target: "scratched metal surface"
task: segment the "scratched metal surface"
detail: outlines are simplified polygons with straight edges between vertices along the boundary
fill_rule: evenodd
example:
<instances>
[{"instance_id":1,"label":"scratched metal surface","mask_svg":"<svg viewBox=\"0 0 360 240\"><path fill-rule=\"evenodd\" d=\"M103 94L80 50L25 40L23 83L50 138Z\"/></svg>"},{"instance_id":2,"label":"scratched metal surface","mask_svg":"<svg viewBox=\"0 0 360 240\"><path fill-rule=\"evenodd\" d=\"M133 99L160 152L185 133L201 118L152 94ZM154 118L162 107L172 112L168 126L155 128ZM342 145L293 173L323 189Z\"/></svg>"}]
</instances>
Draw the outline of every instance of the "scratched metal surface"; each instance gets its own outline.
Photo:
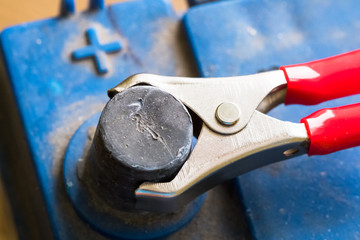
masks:
<instances>
[{"instance_id":1,"label":"scratched metal surface","mask_svg":"<svg viewBox=\"0 0 360 240\"><path fill-rule=\"evenodd\" d=\"M275 68L282 65L298 63L322 58L360 48L360 18L358 12L360 5L358 1L347 0L343 1L288 1L278 0L274 1L260 0L258 1L224 1L190 9L185 18L185 24L193 52L202 76L211 77L250 74ZM306 156L275 164L245 174L238 179L238 184L254 238L259 239L360 239L360 183L359 164L360 148L358 147L325 156L309 158ZM359 96L353 96L313 106L281 106L273 110L270 115L285 120L296 122L318 109L359 102Z\"/></svg>"}]
</instances>

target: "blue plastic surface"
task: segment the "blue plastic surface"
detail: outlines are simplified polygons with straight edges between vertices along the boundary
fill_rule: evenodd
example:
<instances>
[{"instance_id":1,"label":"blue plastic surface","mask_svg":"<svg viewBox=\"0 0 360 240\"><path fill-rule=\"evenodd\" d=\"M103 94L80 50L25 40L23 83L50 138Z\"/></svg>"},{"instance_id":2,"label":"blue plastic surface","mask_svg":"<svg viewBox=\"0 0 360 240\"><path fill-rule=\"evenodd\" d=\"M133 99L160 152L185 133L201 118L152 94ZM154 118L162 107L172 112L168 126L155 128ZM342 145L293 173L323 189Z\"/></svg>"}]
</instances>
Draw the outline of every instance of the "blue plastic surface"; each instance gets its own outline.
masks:
<instances>
[{"instance_id":1,"label":"blue plastic surface","mask_svg":"<svg viewBox=\"0 0 360 240\"><path fill-rule=\"evenodd\" d=\"M167 0L139 0L108 6L100 11L91 11L23 24L5 29L0 36L0 42L3 58L22 121L43 196L55 237L59 239L103 239L107 238L91 227L77 215L65 191L62 162L68 142L78 127L93 114L100 111L108 99L106 94L107 90L132 74L143 72L148 72L169 75L186 74L187 68L182 59L182 50L177 40L178 18ZM94 45L103 51L100 57L99 52L90 48ZM89 38L92 45L87 44L86 31L90 34ZM72 57L79 58L89 55L88 59L80 59L75 61ZM93 57L89 57L95 52L96 66ZM117 51L110 54L104 53L108 51ZM66 9L72 10L71 3ZM103 1L92 1L92 3L100 3Z\"/></svg>"},{"instance_id":2,"label":"blue plastic surface","mask_svg":"<svg viewBox=\"0 0 360 240\"><path fill-rule=\"evenodd\" d=\"M66 16L66 15L75 13L75 0L61 0L60 11L60 15L62 16ZM89 0L89 10L93 10L104 9L105 5L105 4L104 0Z\"/></svg>"},{"instance_id":3,"label":"blue plastic surface","mask_svg":"<svg viewBox=\"0 0 360 240\"><path fill-rule=\"evenodd\" d=\"M355 0L337 1L287 1L279 0L273 1L260 0L256 1L228 1L209 4L191 9L185 17L185 25L200 73L206 77L230 76L251 74L285 65L299 63L322 58L360 48L360 20L359 16L360 2ZM360 239L360 233L360 148L358 147L326 156L316 157L301 157L262 168L243 175L237 180L255 239ZM308 115L316 110L329 106L333 107L360 101L359 96L354 96L311 107L297 106L278 107L269 114L274 117L299 123L300 118Z\"/></svg>"},{"instance_id":4,"label":"blue plastic surface","mask_svg":"<svg viewBox=\"0 0 360 240\"><path fill-rule=\"evenodd\" d=\"M105 0L90 0L90 2L89 9L91 10L104 9L105 5Z\"/></svg>"},{"instance_id":5,"label":"blue plastic surface","mask_svg":"<svg viewBox=\"0 0 360 240\"><path fill-rule=\"evenodd\" d=\"M217 0L188 0L189 7L190 6L195 6L201 4L207 3L209 2L213 2Z\"/></svg>"},{"instance_id":6,"label":"blue plastic surface","mask_svg":"<svg viewBox=\"0 0 360 240\"><path fill-rule=\"evenodd\" d=\"M140 72L147 72L168 75L187 75L191 62L185 59L177 32L178 20L167 0L140 0L113 5L104 8L102 0L92 0L90 6L91 11L76 14L74 1L62 0L62 17L24 24L6 29L0 36L0 45L4 61L17 103L53 230L57 239L108 239L106 235L101 234L81 219L74 209L65 191L62 162L68 142L78 127L91 116L101 110L107 100L106 91L130 75ZM267 0L244 1L225 1L206 4L191 9L183 21L201 76L231 76L254 73L275 68L279 66L313 60L360 48L360 18L358 12L360 5L356 0L334 1L301 1ZM255 239L360 239L360 200L359 147L326 156L309 158L305 156L259 169L238 178L238 184ZM269 115L285 120L296 122L316 110L328 106L332 107L360 101L358 95L312 107L294 106L276 108ZM102 50L100 55L93 47Z\"/></svg>"},{"instance_id":7,"label":"blue plastic surface","mask_svg":"<svg viewBox=\"0 0 360 240\"><path fill-rule=\"evenodd\" d=\"M75 4L74 0L63 0L61 1L60 10L60 15L65 16L68 14L76 13L75 12Z\"/></svg>"},{"instance_id":8,"label":"blue plastic surface","mask_svg":"<svg viewBox=\"0 0 360 240\"><path fill-rule=\"evenodd\" d=\"M89 28L86 32L87 37L89 42L89 46L87 46L77 49L72 52L72 55L75 60L80 60L86 58L94 58L95 64L96 64L96 68L99 73L107 73L109 70L109 63L106 55L107 53L118 52L121 50L122 46L119 41L114 41L109 43L101 44L99 41L97 31L93 28Z\"/></svg>"}]
</instances>

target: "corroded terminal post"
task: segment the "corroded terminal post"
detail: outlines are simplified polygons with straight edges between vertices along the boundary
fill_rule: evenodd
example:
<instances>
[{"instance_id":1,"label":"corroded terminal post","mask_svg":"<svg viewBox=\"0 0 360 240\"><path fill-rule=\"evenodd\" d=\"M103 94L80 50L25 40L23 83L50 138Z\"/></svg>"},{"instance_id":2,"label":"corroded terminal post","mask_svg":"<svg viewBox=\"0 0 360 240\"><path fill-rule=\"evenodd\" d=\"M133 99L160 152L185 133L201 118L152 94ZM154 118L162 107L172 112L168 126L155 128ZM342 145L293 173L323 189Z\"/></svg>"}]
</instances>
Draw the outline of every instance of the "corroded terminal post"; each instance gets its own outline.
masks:
<instances>
[{"instance_id":1,"label":"corroded terminal post","mask_svg":"<svg viewBox=\"0 0 360 240\"><path fill-rule=\"evenodd\" d=\"M190 153L193 133L191 117L184 105L170 94L152 86L135 86L115 95L107 104L103 111L98 124L89 156L85 162L83 179L94 193L113 207L119 209L134 210L134 205L136 201L134 192L140 184L147 181L158 182L171 180L180 169Z\"/></svg>"},{"instance_id":2,"label":"corroded terminal post","mask_svg":"<svg viewBox=\"0 0 360 240\"><path fill-rule=\"evenodd\" d=\"M192 202L171 213L148 212L140 211L135 208L136 203L135 192L141 183L148 181L154 182L169 181L176 175L190 154L193 136L193 123L189 113L182 103L171 95L155 87L147 86L134 86L112 96L102 112L94 115L83 123L74 134L68 146L64 161L64 177L66 190L78 214L96 229L117 239L157 239L176 231L189 222L199 210L205 198L204 194Z\"/></svg>"}]
</instances>

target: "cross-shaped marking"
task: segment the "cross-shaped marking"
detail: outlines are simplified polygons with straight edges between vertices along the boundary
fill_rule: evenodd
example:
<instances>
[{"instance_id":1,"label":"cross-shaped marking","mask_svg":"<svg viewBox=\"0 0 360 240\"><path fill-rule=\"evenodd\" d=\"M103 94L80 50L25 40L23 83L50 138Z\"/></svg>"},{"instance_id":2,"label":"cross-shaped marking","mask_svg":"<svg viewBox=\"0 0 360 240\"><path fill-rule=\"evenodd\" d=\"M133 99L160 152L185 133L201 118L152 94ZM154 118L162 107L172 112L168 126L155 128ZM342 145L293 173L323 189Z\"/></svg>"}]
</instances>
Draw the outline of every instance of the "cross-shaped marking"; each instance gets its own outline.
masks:
<instances>
[{"instance_id":1,"label":"cross-shaped marking","mask_svg":"<svg viewBox=\"0 0 360 240\"><path fill-rule=\"evenodd\" d=\"M108 71L109 67L109 62L107 58L106 53L111 53L120 51L122 47L121 43L118 41L116 41L104 44L100 44L95 29L91 28L89 28L86 32L87 37L89 45L85 47L73 51L72 55L75 60L77 60L87 58L93 58L95 61L97 69L99 73L105 73Z\"/></svg>"}]
</instances>

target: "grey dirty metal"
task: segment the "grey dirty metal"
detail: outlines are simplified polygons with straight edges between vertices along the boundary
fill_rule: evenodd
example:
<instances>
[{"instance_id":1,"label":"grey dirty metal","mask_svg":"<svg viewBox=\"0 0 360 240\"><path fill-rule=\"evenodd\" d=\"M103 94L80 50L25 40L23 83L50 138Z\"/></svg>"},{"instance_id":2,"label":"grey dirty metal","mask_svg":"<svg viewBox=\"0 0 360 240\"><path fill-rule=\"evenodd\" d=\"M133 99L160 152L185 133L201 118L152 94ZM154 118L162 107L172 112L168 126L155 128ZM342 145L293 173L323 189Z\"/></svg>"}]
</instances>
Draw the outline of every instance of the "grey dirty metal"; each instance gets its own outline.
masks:
<instances>
[{"instance_id":1,"label":"grey dirty metal","mask_svg":"<svg viewBox=\"0 0 360 240\"><path fill-rule=\"evenodd\" d=\"M135 196L135 191L141 183L147 181L158 182L171 180L176 174L189 156L191 148L193 134L191 117L184 105L170 94L151 86L136 86L114 96L105 107L100 118L88 159L86 159L83 179L94 192L114 208L121 209L134 210Z\"/></svg>"},{"instance_id":2,"label":"grey dirty metal","mask_svg":"<svg viewBox=\"0 0 360 240\"><path fill-rule=\"evenodd\" d=\"M136 74L129 77L113 88L108 91L109 97L134 85L145 84L155 86L170 93L177 98L186 106L199 116L210 129L221 134L231 135L240 131L247 125L254 111L268 95L276 89L283 89L286 85L286 80L282 70L272 71L264 73L259 73L251 75L216 78L193 78L181 77L163 76L152 74ZM241 118L234 124L230 126L225 126L217 121L214 115L218 106L224 102L241 103Z\"/></svg>"}]
</instances>

